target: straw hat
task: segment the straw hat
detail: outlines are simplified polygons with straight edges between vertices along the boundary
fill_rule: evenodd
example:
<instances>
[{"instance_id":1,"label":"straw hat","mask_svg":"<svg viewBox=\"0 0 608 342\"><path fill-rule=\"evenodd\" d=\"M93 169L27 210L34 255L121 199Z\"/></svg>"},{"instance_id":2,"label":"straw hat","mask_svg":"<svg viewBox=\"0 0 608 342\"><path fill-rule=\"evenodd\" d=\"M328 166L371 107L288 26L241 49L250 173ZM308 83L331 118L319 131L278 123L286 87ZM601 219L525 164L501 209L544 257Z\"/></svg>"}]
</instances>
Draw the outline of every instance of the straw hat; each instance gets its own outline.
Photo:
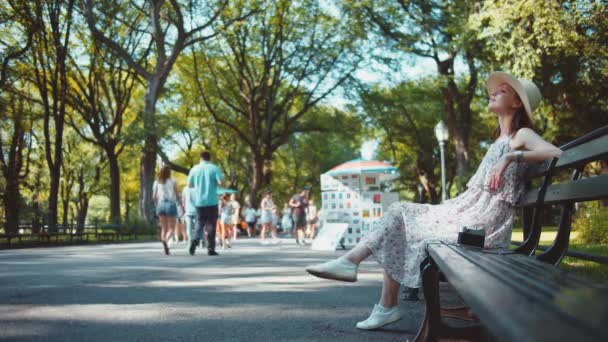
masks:
<instances>
[{"instance_id":1,"label":"straw hat","mask_svg":"<svg viewBox=\"0 0 608 342\"><path fill-rule=\"evenodd\" d=\"M539 105L542 99L542 96L537 86L531 81L524 79L519 79L505 72L498 71L491 74L486 81L486 85L487 89L490 94L500 85L505 83L512 87L519 96L524 106L526 112L531 121L533 120L533 112Z\"/></svg>"}]
</instances>

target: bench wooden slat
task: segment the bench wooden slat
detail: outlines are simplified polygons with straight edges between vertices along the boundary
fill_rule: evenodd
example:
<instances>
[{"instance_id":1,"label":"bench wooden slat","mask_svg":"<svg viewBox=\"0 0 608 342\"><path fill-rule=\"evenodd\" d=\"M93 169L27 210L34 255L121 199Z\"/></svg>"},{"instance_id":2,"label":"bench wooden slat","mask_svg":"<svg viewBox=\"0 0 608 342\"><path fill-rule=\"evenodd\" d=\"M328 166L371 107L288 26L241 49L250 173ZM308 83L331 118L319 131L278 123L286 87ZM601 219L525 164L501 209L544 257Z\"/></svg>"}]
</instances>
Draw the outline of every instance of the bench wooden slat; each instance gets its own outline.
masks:
<instances>
[{"instance_id":1,"label":"bench wooden slat","mask_svg":"<svg viewBox=\"0 0 608 342\"><path fill-rule=\"evenodd\" d=\"M608 174L589 178L585 178L573 181L556 184L549 186L545 195L544 200L544 204L557 204L567 202L581 202L601 199L608 197Z\"/></svg>"},{"instance_id":2,"label":"bench wooden slat","mask_svg":"<svg viewBox=\"0 0 608 342\"><path fill-rule=\"evenodd\" d=\"M584 165L592 161L594 161L608 158L608 135L592 140L564 151L560 157L555 167L555 171L567 168L575 168L578 166Z\"/></svg>"},{"instance_id":3,"label":"bench wooden slat","mask_svg":"<svg viewBox=\"0 0 608 342\"><path fill-rule=\"evenodd\" d=\"M608 175L601 175L567 182L550 185L547 189L544 199L544 204L557 204L567 202L582 202L600 199L608 197ZM540 188L536 188L528 191L524 194L518 204L518 206L529 206L535 204L537 200Z\"/></svg>"},{"instance_id":4,"label":"bench wooden slat","mask_svg":"<svg viewBox=\"0 0 608 342\"><path fill-rule=\"evenodd\" d=\"M529 340L542 341L570 340L605 341L608 336L608 288L592 288L587 282L553 267L520 255L501 256L490 254L476 253L464 248L440 243L428 245L429 254L450 283L486 327L500 340L511 341ZM523 276L517 274L521 267L514 267L510 269L506 266L510 259L527 264L533 268ZM540 268L543 272L536 272Z\"/></svg>"}]
</instances>

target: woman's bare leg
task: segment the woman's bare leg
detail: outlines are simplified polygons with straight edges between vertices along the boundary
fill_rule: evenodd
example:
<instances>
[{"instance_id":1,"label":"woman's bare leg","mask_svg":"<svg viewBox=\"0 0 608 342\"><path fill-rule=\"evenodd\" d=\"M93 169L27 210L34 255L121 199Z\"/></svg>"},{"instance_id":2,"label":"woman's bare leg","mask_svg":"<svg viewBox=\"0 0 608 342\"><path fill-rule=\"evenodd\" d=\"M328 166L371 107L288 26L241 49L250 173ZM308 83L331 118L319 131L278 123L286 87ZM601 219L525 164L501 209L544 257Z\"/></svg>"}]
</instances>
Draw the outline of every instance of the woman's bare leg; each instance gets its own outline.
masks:
<instances>
[{"instance_id":1,"label":"woman's bare leg","mask_svg":"<svg viewBox=\"0 0 608 342\"><path fill-rule=\"evenodd\" d=\"M383 284L380 302L381 305L386 308L390 308L394 307L398 305L398 299L400 284L388 275L387 271L383 269Z\"/></svg>"},{"instance_id":2,"label":"woman's bare leg","mask_svg":"<svg viewBox=\"0 0 608 342\"><path fill-rule=\"evenodd\" d=\"M231 238L234 227L235 226L231 224L227 224L225 233L224 240L228 247L232 246L231 245Z\"/></svg>"},{"instance_id":3,"label":"woman's bare leg","mask_svg":"<svg viewBox=\"0 0 608 342\"><path fill-rule=\"evenodd\" d=\"M167 219L167 217L163 215L160 215L159 217L159 221L161 228L161 232L160 237L161 241L165 241L166 242L168 238Z\"/></svg>"},{"instance_id":4,"label":"woman's bare leg","mask_svg":"<svg viewBox=\"0 0 608 342\"><path fill-rule=\"evenodd\" d=\"M343 258L345 258L350 261L358 265L359 264L364 260L371 255L371 250L366 246L362 243L358 243L358 244L343 256Z\"/></svg>"},{"instance_id":5,"label":"woman's bare leg","mask_svg":"<svg viewBox=\"0 0 608 342\"><path fill-rule=\"evenodd\" d=\"M276 240L278 238L277 235L277 230L275 225L271 225L271 236L273 240Z\"/></svg>"},{"instance_id":6,"label":"woman's bare leg","mask_svg":"<svg viewBox=\"0 0 608 342\"><path fill-rule=\"evenodd\" d=\"M179 236L178 229L176 223L176 218L174 217L167 217L167 227L169 234L172 234L175 241L175 242L179 242Z\"/></svg>"},{"instance_id":7,"label":"woman's bare leg","mask_svg":"<svg viewBox=\"0 0 608 342\"><path fill-rule=\"evenodd\" d=\"M178 220L177 226L181 236L181 240L184 242L186 242L189 240L187 235L186 230L185 222L183 222L180 220Z\"/></svg>"},{"instance_id":8,"label":"woman's bare leg","mask_svg":"<svg viewBox=\"0 0 608 342\"><path fill-rule=\"evenodd\" d=\"M310 235L310 237L309 237L311 240L315 238L316 233L317 225L318 224L315 223L311 224Z\"/></svg>"},{"instance_id":9,"label":"woman's bare leg","mask_svg":"<svg viewBox=\"0 0 608 342\"><path fill-rule=\"evenodd\" d=\"M219 234L217 234L219 238L219 245L223 247L224 245L225 226L226 225L222 222L220 222L219 225Z\"/></svg>"},{"instance_id":10,"label":"woman's bare leg","mask_svg":"<svg viewBox=\"0 0 608 342\"><path fill-rule=\"evenodd\" d=\"M261 233L260 235L261 239L261 240L265 240L265 235L267 228L267 224L262 224Z\"/></svg>"},{"instance_id":11,"label":"woman's bare leg","mask_svg":"<svg viewBox=\"0 0 608 342\"><path fill-rule=\"evenodd\" d=\"M304 228L302 227L300 227L296 229L296 232L297 240L302 241L303 244L306 241Z\"/></svg>"}]
</instances>

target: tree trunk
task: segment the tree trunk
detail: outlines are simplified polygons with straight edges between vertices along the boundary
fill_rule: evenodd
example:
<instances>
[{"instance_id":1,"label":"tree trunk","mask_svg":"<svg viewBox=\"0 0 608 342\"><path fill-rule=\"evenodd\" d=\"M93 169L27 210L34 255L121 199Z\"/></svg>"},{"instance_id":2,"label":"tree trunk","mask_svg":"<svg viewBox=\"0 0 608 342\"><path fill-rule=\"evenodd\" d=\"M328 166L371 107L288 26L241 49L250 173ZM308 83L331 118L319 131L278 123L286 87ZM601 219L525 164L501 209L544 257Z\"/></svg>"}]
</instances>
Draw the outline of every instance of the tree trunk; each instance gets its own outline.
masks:
<instances>
[{"instance_id":1,"label":"tree trunk","mask_svg":"<svg viewBox=\"0 0 608 342\"><path fill-rule=\"evenodd\" d=\"M64 172L64 185L61 189L61 198L63 210L62 215L62 223L66 228L69 223L68 221L69 211L69 206L72 188L73 183L72 182L72 177L73 173L71 172Z\"/></svg>"},{"instance_id":2,"label":"tree trunk","mask_svg":"<svg viewBox=\"0 0 608 342\"><path fill-rule=\"evenodd\" d=\"M145 101L143 117L144 123L144 130L146 135L140 163L140 188L139 211L140 216L153 224L154 218L154 210L152 196L152 191L155 174L157 147L157 142L154 112L157 93L160 82L158 78L152 78L148 80L148 88L145 97Z\"/></svg>"},{"instance_id":3,"label":"tree trunk","mask_svg":"<svg viewBox=\"0 0 608 342\"><path fill-rule=\"evenodd\" d=\"M110 222L115 223L120 223L121 219L120 210L120 172L118 160L118 157L115 152L113 146L111 149L107 149L106 152L108 158L110 173Z\"/></svg>"},{"instance_id":4,"label":"tree trunk","mask_svg":"<svg viewBox=\"0 0 608 342\"><path fill-rule=\"evenodd\" d=\"M131 205L130 204L130 199L127 191L125 191L124 196L125 208L125 212L124 221L128 221L129 219Z\"/></svg>"},{"instance_id":5,"label":"tree trunk","mask_svg":"<svg viewBox=\"0 0 608 342\"><path fill-rule=\"evenodd\" d=\"M256 207L260 204L259 193L263 186L263 176L264 162L262 157L254 154L254 157L252 161L253 171L250 182L251 185L249 194L252 205Z\"/></svg>"},{"instance_id":6,"label":"tree trunk","mask_svg":"<svg viewBox=\"0 0 608 342\"><path fill-rule=\"evenodd\" d=\"M4 200L4 207L6 219L6 225L5 227L6 233L15 233L19 230L20 202L19 182L14 176L13 179L8 178L5 189Z\"/></svg>"},{"instance_id":7,"label":"tree trunk","mask_svg":"<svg viewBox=\"0 0 608 342\"><path fill-rule=\"evenodd\" d=\"M82 232L84 230L90 197L86 190L86 186L84 178L84 170L81 169L78 175L78 203L77 207L78 211L76 217L77 222L76 223L78 232Z\"/></svg>"},{"instance_id":8,"label":"tree trunk","mask_svg":"<svg viewBox=\"0 0 608 342\"><path fill-rule=\"evenodd\" d=\"M60 168L49 168L50 176L50 187L48 203L49 203L46 223L47 223L51 232L56 230L58 211L58 207L60 179Z\"/></svg>"},{"instance_id":9,"label":"tree trunk","mask_svg":"<svg viewBox=\"0 0 608 342\"><path fill-rule=\"evenodd\" d=\"M464 191L465 183L468 170L468 135L465 131L470 124L466 119L471 115L463 111L464 108L460 108L461 112L456 111L458 107L468 107L469 103L464 104L467 101L461 101L462 96L459 92L456 84L454 80L453 65L453 58L449 58L438 63L438 72L445 80L445 84L442 88L442 93L445 104L445 115L446 123L449 129L455 148L458 180L457 184L459 192ZM470 112L470 108L466 109ZM461 106L456 105L461 104Z\"/></svg>"}]
</instances>

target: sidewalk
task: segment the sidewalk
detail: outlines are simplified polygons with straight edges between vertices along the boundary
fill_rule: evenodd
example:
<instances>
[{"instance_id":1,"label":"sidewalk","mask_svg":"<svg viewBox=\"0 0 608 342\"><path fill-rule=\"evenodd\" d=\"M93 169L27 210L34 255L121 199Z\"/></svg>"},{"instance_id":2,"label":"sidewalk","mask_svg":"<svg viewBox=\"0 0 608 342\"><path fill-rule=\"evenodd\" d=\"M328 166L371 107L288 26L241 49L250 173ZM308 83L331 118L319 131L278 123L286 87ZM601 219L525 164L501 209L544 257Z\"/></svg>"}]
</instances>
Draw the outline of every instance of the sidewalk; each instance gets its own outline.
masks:
<instances>
[{"instance_id":1,"label":"sidewalk","mask_svg":"<svg viewBox=\"0 0 608 342\"><path fill-rule=\"evenodd\" d=\"M379 331L371 332L360 331L353 327L357 321L365 319L379 297L381 286L381 274L378 265L370 260L362 265L358 283L350 284L318 279L303 271L306 265L323 261L341 253L319 252L295 245L294 240L284 240L279 246L262 246L259 241L245 238L237 241L232 249L219 250L220 257L209 257L201 250L193 257L189 256L184 245L174 248L170 257L162 256L160 243L147 243L10 250L0 252L0 327L0 338L15 341L43 340L48 341L265 341L406 341L414 336L423 315L424 302L401 302L402 320Z\"/></svg>"}]
</instances>

